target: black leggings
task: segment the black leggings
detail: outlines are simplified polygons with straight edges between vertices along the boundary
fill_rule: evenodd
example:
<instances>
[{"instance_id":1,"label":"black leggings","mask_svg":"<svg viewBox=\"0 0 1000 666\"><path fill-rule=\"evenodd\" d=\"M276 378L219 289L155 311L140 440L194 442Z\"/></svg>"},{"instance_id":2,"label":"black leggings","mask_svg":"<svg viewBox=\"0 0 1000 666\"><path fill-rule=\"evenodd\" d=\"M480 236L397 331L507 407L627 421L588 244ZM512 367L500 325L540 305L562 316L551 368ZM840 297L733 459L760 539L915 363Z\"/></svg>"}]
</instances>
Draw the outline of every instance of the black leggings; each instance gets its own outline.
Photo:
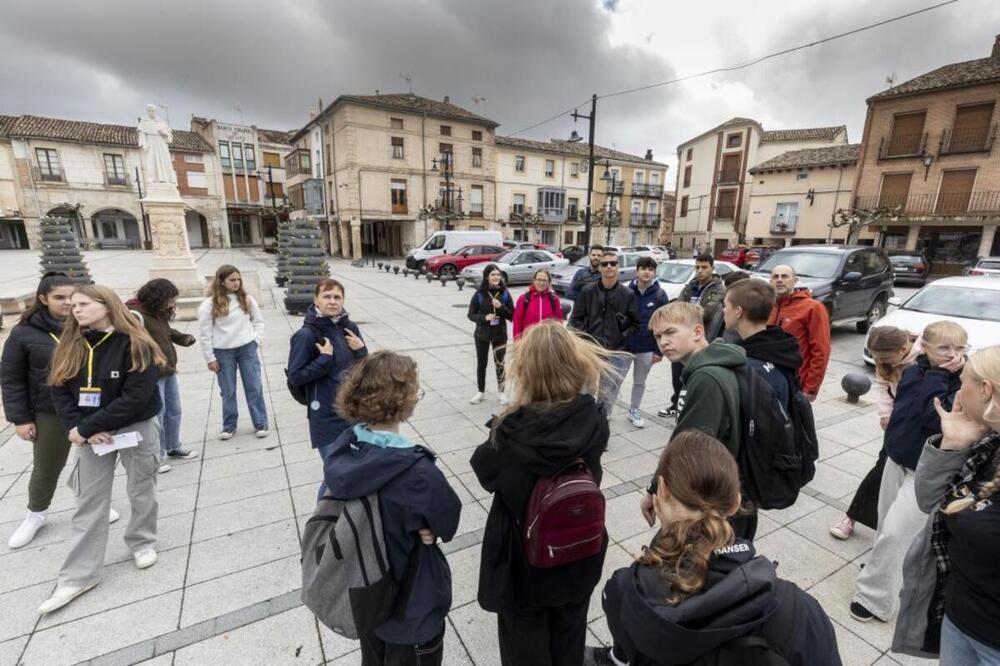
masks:
<instances>
[{"instance_id":1,"label":"black leggings","mask_svg":"<svg viewBox=\"0 0 1000 666\"><path fill-rule=\"evenodd\" d=\"M886 451L883 445L876 463L859 485L851 504L847 512L849 518L874 530L878 529L878 508L881 480L887 457Z\"/></svg>"},{"instance_id":2,"label":"black leggings","mask_svg":"<svg viewBox=\"0 0 1000 666\"><path fill-rule=\"evenodd\" d=\"M504 364L506 340L500 341L480 340L476 338L475 345L477 356L477 384L479 392L484 392L485 388L486 370L490 345L492 344L493 350L494 361L499 389L503 392L504 386Z\"/></svg>"}]
</instances>

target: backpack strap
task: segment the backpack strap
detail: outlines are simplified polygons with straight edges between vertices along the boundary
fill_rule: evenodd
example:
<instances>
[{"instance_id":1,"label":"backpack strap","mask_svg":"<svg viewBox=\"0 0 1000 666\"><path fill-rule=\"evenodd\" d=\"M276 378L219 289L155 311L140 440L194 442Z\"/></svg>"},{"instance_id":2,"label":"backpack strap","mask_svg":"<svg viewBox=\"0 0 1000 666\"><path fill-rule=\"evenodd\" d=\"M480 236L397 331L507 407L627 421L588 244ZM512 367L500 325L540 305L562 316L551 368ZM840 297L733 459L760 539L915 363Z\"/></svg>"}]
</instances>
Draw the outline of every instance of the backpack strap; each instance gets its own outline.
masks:
<instances>
[{"instance_id":1,"label":"backpack strap","mask_svg":"<svg viewBox=\"0 0 1000 666\"><path fill-rule=\"evenodd\" d=\"M556 300L555 294L550 290L548 295L549 295L550 304L551 308L553 314L555 314L557 310Z\"/></svg>"}]
</instances>

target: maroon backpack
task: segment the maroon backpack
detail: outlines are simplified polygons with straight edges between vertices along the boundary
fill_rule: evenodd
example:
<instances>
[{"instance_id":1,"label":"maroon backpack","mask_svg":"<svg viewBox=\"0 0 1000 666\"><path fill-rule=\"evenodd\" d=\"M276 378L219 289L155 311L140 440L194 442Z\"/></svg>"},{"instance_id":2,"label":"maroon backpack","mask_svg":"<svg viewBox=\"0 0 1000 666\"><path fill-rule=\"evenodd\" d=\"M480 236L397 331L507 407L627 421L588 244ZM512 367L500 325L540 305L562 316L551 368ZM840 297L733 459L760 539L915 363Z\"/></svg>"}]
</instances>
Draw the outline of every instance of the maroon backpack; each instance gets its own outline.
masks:
<instances>
[{"instance_id":1,"label":"maroon backpack","mask_svg":"<svg viewBox=\"0 0 1000 666\"><path fill-rule=\"evenodd\" d=\"M556 567L598 554L603 547L605 536L605 499L596 481L584 462L578 459L550 477L538 479L529 498L524 521L524 547L527 560L533 567L544 568Z\"/></svg>"}]
</instances>

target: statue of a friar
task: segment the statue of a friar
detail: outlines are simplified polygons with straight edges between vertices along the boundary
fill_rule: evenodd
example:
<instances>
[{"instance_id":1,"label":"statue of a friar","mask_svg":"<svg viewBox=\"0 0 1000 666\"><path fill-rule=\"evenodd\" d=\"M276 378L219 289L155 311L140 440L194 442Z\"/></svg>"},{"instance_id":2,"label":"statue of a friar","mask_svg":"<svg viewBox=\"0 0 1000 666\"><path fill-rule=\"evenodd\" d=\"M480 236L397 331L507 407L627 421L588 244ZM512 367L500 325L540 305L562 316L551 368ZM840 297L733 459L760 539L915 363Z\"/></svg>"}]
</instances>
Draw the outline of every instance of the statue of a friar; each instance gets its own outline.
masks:
<instances>
[{"instance_id":1,"label":"statue of a friar","mask_svg":"<svg viewBox=\"0 0 1000 666\"><path fill-rule=\"evenodd\" d=\"M157 117L156 106L151 104L146 107L147 117L141 119L138 125L138 143L142 153L143 175L148 186L157 183L168 183L176 186L177 182L169 150L169 144L173 139L172 132L167 123Z\"/></svg>"}]
</instances>

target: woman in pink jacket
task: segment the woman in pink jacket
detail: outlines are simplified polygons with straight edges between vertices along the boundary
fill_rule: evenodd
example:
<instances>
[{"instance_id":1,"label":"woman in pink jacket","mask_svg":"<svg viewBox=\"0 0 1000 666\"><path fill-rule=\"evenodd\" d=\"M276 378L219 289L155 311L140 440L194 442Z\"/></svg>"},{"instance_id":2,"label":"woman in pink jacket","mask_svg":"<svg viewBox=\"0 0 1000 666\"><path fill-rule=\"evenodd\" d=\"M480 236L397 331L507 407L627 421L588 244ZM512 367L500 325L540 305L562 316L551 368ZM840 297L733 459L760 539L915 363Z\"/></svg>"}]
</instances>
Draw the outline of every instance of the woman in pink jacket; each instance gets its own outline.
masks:
<instances>
[{"instance_id":1,"label":"woman in pink jacket","mask_svg":"<svg viewBox=\"0 0 1000 666\"><path fill-rule=\"evenodd\" d=\"M920 337L906 330L889 326L873 328L866 344L875 364L875 400L882 430L886 429L894 406L896 387L904 370L915 363L921 352ZM845 516L829 529L834 537L842 540L850 538L854 531L855 523L859 522L873 529L877 529L878 504L880 484L886 457L885 448L880 451L877 462L862 481Z\"/></svg>"},{"instance_id":2,"label":"woman in pink jacket","mask_svg":"<svg viewBox=\"0 0 1000 666\"><path fill-rule=\"evenodd\" d=\"M519 297L515 306L513 318L513 337L516 341L523 332L532 326L544 320L549 319L563 320L563 314L559 299L551 289L551 274L545 268L537 270L534 274L528 291Z\"/></svg>"}]
</instances>

